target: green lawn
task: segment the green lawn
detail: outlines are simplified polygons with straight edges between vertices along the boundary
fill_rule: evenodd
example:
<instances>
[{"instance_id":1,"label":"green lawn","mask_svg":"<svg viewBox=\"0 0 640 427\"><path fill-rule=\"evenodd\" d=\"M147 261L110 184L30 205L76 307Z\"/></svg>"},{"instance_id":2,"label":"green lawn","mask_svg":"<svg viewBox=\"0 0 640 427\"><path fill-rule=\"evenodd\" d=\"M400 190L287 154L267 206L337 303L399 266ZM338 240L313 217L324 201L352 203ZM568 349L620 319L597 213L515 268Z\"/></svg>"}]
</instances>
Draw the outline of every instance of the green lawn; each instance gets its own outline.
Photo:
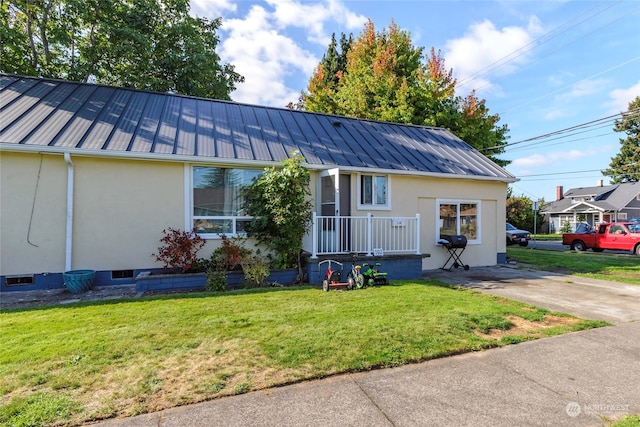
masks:
<instances>
[{"instance_id":1,"label":"green lawn","mask_svg":"<svg viewBox=\"0 0 640 427\"><path fill-rule=\"evenodd\" d=\"M160 296L136 299L1 312L0 345L0 425L22 426L69 425L118 416L128 416L160 409L333 374L393 366L514 343L546 336L601 326L604 322L586 321L470 290L449 287L435 281L405 281L389 286L359 290L323 292L317 288L275 288L247 291ZM542 319L552 321L553 327L543 327Z\"/></svg>"},{"instance_id":2,"label":"green lawn","mask_svg":"<svg viewBox=\"0 0 640 427\"><path fill-rule=\"evenodd\" d=\"M507 247L507 256L515 259L521 263L529 264L538 269L559 272L593 278L640 285L640 257L628 255L622 255L595 253L590 251L578 252L567 250L561 251L516 247Z\"/></svg>"}]
</instances>

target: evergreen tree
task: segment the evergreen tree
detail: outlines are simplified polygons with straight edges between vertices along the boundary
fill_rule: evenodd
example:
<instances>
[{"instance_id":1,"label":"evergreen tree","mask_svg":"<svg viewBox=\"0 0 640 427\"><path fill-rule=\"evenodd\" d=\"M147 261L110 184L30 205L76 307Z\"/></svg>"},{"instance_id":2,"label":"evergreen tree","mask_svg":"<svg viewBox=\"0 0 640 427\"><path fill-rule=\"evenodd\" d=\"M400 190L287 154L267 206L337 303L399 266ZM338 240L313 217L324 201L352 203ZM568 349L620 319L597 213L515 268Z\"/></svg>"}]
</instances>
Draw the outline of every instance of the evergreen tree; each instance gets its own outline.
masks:
<instances>
[{"instance_id":1,"label":"evergreen tree","mask_svg":"<svg viewBox=\"0 0 640 427\"><path fill-rule=\"evenodd\" d=\"M339 51L336 41L335 33L333 33L327 51L311 77L308 86L309 94L303 93L300 98L298 104L294 106L290 103L289 108L301 109L312 111L324 112L330 114L335 114L337 111L335 96L346 68L347 57L352 41L352 35L348 37L342 32Z\"/></svg>"},{"instance_id":2,"label":"evergreen tree","mask_svg":"<svg viewBox=\"0 0 640 427\"><path fill-rule=\"evenodd\" d=\"M357 39L348 43L349 47L338 54L334 37L310 81L299 107L306 110L376 120L447 128L475 148L483 152L501 166L509 163L494 156L504 152L508 129L506 125L499 125L499 116L490 114L485 102L472 93L466 97L455 96L456 81L453 77L453 70L447 70L441 52L432 48L423 63L423 49L412 44L410 34L397 26L393 21L389 27L378 33L370 19ZM340 61L346 50L346 63L343 69ZM325 73L329 68L333 73L329 76ZM332 68L337 61L337 72ZM338 79L330 80L335 75Z\"/></svg>"},{"instance_id":3,"label":"evergreen tree","mask_svg":"<svg viewBox=\"0 0 640 427\"><path fill-rule=\"evenodd\" d=\"M621 146L619 154L611 158L611 162L608 169L602 171L603 175L611 177L611 183L637 182L640 181L640 95L630 102L627 112L622 113L621 119L615 121L614 130L617 132L623 132L628 136L620 141Z\"/></svg>"}]
</instances>

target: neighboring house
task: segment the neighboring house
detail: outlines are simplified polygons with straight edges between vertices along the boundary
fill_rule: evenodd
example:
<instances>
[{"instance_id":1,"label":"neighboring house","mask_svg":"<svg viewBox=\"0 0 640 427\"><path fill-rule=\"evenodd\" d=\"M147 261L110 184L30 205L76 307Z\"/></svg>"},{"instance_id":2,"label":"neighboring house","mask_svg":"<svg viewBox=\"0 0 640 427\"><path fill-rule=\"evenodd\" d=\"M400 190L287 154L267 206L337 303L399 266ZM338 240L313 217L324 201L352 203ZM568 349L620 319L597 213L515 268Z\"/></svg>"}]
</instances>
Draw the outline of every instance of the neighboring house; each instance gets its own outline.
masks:
<instances>
[{"instance_id":1,"label":"neighboring house","mask_svg":"<svg viewBox=\"0 0 640 427\"><path fill-rule=\"evenodd\" d=\"M640 182L605 185L600 179L597 186L571 189L563 194L563 187L559 186L556 189L557 200L544 205L541 210L546 218L550 233L562 233L563 225L568 224L573 232L577 223L586 222L593 226L601 222L624 221L640 217Z\"/></svg>"},{"instance_id":2,"label":"neighboring house","mask_svg":"<svg viewBox=\"0 0 640 427\"><path fill-rule=\"evenodd\" d=\"M2 290L21 283L35 287L61 287L61 272L73 269L98 270L97 284L109 284L128 279L139 270L162 267L150 255L156 251L164 228L196 229L208 240L201 256L206 257L220 244L220 236L241 233L247 221L237 190L268 166L277 166L295 150L300 151L312 176L311 188L317 223L304 241L304 249L318 257L355 250L355 216L371 220L386 219L383 230L367 229L374 237L388 232L415 233L409 247L400 247L396 252L422 255L422 270L438 269L449 255L438 243L440 234L466 234L469 240L463 260L471 266L492 265L505 261L505 201L507 185L517 179L445 129L388 123L190 97L87 84L0 74L0 275ZM373 243L373 248L393 250L391 243ZM327 236L335 235L340 230L340 238L325 246ZM348 222L326 220L339 215ZM371 253L371 247L356 251Z\"/></svg>"}]
</instances>

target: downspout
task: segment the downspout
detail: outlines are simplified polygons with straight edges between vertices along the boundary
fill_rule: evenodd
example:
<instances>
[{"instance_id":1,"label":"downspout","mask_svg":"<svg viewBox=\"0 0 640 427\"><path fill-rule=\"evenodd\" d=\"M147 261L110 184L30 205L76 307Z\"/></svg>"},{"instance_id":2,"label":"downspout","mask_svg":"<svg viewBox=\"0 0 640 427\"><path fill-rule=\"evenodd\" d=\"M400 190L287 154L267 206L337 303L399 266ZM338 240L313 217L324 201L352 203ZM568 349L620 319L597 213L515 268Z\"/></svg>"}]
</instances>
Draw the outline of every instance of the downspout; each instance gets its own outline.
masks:
<instances>
[{"instance_id":1,"label":"downspout","mask_svg":"<svg viewBox=\"0 0 640 427\"><path fill-rule=\"evenodd\" d=\"M65 151L64 156L65 161L67 164L67 207L66 222L65 267L65 271L71 271L72 253L73 221L74 184L74 166L69 153Z\"/></svg>"}]
</instances>

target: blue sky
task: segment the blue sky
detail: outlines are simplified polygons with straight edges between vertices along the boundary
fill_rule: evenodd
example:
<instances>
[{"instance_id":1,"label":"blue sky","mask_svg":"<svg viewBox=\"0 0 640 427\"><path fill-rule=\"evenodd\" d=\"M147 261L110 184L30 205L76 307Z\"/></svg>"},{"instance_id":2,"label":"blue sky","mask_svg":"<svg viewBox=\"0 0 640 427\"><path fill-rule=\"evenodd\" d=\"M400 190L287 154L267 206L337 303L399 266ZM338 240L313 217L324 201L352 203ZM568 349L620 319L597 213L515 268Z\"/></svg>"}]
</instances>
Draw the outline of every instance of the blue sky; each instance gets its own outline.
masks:
<instances>
[{"instance_id":1,"label":"blue sky","mask_svg":"<svg viewBox=\"0 0 640 427\"><path fill-rule=\"evenodd\" d=\"M506 168L521 180L513 185L514 194L547 201L555 200L557 186L568 188L594 186L599 179L609 182L600 172L619 151L621 134L613 132L613 121L640 92L640 0L609 1L349 1L339 0L317 1L282 0L255 1L191 0L193 14L210 18L223 17L218 51L223 61L233 64L246 80L231 96L234 101L281 107L297 99L326 49L332 32L359 35L367 19L371 19L379 32L393 21L401 28L410 32L413 44L428 51L431 47L442 50L447 68L452 68L458 81L458 94L463 96L474 90L510 129L508 142L513 144L502 157L513 162Z\"/></svg>"}]
</instances>

